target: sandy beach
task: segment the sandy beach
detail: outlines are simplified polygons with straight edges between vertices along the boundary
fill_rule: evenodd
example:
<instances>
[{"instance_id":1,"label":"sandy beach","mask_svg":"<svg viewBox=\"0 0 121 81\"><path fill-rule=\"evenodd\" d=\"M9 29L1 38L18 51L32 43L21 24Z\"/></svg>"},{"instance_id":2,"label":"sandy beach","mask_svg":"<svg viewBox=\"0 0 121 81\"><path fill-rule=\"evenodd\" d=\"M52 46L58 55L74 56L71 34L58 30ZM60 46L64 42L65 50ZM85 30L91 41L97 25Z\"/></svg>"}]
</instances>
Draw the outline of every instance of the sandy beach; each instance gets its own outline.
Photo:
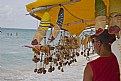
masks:
<instances>
[{"instance_id":1,"label":"sandy beach","mask_svg":"<svg viewBox=\"0 0 121 81\"><path fill-rule=\"evenodd\" d=\"M34 67L28 67L28 69L24 70L26 69L22 70L22 69L18 71L14 70L10 70L9 68L9 70L3 69L0 67L0 81L82 81L83 77L83 73L85 66L88 61L86 61L86 60L82 55L78 57L77 60L79 62L74 63L69 66L65 66L64 68L64 72L59 71L57 68L57 66L55 70L55 71L51 73L47 72L46 74L37 74L33 72ZM93 57L90 59L94 58L96 57Z\"/></svg>"}]
</instances>

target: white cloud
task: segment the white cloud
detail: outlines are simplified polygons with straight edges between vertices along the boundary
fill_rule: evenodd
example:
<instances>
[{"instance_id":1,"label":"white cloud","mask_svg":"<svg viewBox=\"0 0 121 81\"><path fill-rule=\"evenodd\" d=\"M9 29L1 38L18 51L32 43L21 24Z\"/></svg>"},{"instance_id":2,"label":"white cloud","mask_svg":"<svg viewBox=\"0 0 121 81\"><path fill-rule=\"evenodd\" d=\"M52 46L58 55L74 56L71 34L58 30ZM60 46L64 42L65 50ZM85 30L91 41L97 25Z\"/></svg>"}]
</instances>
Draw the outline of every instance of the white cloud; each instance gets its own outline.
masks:
<instances>
[{"instance_id":1,"label":"white cloud","mask_svg":"<svg viewBox=\"0 0 121 81\"><path fill-rule=\"evenodd\" d=\"M6 6L1 5L0 8L0 17L10 17L11 13L12 15L13 9L10 5L4 5Z\"/></svg>"},{"instance_id":2,"label":"white cloud","mask_svg":"<svg viewBox=\"0 0 121 81\"><path fill-rule=\"evenodd\" d=\"M38 25L36 25L37 20L29 16L25 16L25 15L27 12L25 6L27 4L33 1L34 0L4 0L1 2L0 0L1 5L0 3L0 26L3 27L12 27L27 28L34 28Z\"/></svg>"}]
</instances>

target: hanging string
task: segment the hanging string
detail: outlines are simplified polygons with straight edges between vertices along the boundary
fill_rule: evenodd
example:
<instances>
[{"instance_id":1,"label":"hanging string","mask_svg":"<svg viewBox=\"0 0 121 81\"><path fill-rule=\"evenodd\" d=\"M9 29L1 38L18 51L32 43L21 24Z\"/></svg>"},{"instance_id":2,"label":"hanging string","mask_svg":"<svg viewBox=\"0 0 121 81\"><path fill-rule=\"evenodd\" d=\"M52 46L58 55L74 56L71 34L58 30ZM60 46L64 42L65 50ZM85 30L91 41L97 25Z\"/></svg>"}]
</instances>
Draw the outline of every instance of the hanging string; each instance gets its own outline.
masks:
<instances>
[{"instance_id":1,"label":"hanging string","mask_svg":"<svg viewBox=\"0 0 121 81\"><path fill-rule=\"evenodd\" d=\"M78 17L77 17L70 12L66 7L62 5L63 6L65 10L67 10L68 13L74 17L83 21L83 19L81 19Z\"/></svg>"}]
</instances>

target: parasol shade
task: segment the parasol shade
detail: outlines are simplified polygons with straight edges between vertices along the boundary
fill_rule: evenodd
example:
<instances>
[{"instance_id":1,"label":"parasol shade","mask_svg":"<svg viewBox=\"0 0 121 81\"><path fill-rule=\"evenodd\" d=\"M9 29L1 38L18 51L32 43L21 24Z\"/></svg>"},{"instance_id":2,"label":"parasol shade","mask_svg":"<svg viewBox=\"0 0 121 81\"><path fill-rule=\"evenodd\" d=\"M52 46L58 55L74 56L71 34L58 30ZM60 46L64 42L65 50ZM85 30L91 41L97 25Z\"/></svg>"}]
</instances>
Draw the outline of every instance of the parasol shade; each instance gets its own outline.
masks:
<instances>
[{"instance_id":1,"label":"parasol shade","mask_svg":"<svg viewBox=\"0 0 121 81\"><path fill-rule=\"evenodd\" d=\"M54 6L55 4L55 7L42 10L40 10L36 12L34 12L34 16L35 15L40 18L41 18L43 13L46 11L48 11L50 15L50 19L52 24L55 25L58 18L58 14L61 7L62 8L64 9L64 21L62 27L64 29L68 30L72 36L74 34L79 35L82 31L83 30L88 26L94 25L95 23L95 0L81 0L77 2L73 2L65 5L57 6L57 4L61 4L71 2L71 0L38 0L34 2L26 5L26 8L29 13L32 9L33 9L41 7L47 7L51 5ZM109 0L103 0L106 7L106 15L108 15L108 12Z\"/></svg>"}]
</instances>

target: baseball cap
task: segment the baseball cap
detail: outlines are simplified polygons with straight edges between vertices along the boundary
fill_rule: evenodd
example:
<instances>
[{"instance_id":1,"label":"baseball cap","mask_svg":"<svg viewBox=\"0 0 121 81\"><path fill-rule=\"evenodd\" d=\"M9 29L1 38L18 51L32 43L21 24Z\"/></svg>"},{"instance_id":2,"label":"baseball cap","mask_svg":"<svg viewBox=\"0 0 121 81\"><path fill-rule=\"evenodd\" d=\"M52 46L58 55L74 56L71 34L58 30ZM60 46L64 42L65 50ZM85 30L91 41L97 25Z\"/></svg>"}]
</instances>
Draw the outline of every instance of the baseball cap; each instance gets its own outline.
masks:
<instances>
[{"instance_id":1,"label":"baseball cap","mask_svg":"<svg viewBox=\"0 0 121 81\"><path fill-rule=\"evenodd\" d=\"M92 38L96 38L96 39L101 41L102 43L107 44L112 44L116 39L116 38L115 34L110 34L108 33L108 29L104 29L103 32L99 33L101 34L96 34L96 33L90 37Z\"/></svg>"}]
</instances>

